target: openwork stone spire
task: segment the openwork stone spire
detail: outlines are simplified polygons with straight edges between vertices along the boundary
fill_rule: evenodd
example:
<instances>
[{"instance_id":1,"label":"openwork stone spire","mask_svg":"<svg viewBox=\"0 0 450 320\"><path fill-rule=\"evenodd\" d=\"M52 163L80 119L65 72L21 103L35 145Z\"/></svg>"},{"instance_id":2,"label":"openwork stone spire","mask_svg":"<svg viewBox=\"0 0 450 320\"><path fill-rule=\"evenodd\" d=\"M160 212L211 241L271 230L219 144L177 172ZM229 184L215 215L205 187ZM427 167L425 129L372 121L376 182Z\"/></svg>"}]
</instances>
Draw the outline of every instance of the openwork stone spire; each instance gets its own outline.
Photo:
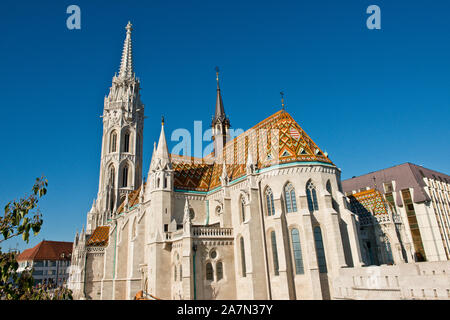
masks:
<instances>
[{"instance_id":1,"label":"openwork stone spire","mask_svg":"<svg viewBox=\"0 0 450 320\"><path fill-rule=\"evenodd\" d=\"M126 37L125 42L124 40L124 45L121 62L119 74L119 78L125 79L129 79L134 77L133 65L132 56L132 44L131 37L132 25L129 21L125 29L127 30Z\"/></svg>"}]
</instances>

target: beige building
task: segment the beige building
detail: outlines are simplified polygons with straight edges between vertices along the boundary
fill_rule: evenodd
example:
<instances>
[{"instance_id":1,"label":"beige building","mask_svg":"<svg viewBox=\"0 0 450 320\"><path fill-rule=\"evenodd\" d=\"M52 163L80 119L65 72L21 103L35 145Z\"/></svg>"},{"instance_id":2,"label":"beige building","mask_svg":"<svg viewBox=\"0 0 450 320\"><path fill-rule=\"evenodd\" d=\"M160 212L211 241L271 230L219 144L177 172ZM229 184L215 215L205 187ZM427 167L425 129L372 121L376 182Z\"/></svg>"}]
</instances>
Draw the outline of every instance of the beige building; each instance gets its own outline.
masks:
<instances>
[{"instance_id":1,"label":"beige building","mask_svg":"<svg viewBox=\"0 0 450 320\"><path fill-rule=\"evenodd\" d=\"M215 152L201 159L169 154L163 121L159 141L155 145L145 183L142 178L142 155L144 107L139 97L139 81L134 75L131 50L131 24L128 25L119 75L114 76L112 86L104 104L102 148L98 196L87 216L87 228L74 241L70 285L77 299L132 299L140 289L148 296L167 299L351 299L359 296L349 287L353 278L366 273L360 247L359 216L350 210L351 206L342 189L339 169L283 108L234 139L230 139L230 121L225 113L217 73L217 99L212 125Z\"/></svg>"},{"instance_id":2,"label":"beige building","mask_svg":"<svg viewBox=\"0 0 450 320\"><path fill-rule=\"evenodd\" d=\"M385 204L387 211L391 211L400 230L401 236L390 235L386 238L387 242L392 241L397 244L397 252L403 246L402 258L407 262L422 261L444 261L449 260L450 236L450 176L442 173L409 163L399 165L343 181L343 189L351 200L364 198L364 201L368 202L367 194L376 192ZM381 244L367 240L363 246L363 251L373 258L370 264L379 264L375 250ZM359 207L355 205L352 209L356 213ZM373 244L368 251L367 245ZM374 217L380 217L377 211ZM371 210L366 204L365 208Z\"/></svg>"}]
</instances>

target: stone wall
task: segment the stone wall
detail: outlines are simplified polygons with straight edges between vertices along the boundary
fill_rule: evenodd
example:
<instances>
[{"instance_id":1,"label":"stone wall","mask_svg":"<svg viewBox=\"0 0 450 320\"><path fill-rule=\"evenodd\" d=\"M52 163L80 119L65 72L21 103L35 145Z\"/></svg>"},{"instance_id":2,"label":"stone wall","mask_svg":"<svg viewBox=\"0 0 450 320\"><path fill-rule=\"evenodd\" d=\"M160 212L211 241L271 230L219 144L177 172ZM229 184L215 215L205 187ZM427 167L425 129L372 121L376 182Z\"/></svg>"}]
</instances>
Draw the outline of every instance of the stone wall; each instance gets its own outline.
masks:
<instances>
[{"instance_id":1,"label":"stone wall","mask_svg":"<svg viewBox=\"0 0 450 320\"><path fill-rule=\"evenodd\" d=\"M409 299L432 300L450 300L450 261L443 261L439 262L424 262L393 265L372 266L355 268L341 268L339 277L335 279L333 287L334 287L333 298L338 299L372 300L385 299Z\"/></svg>"}]
</instances>

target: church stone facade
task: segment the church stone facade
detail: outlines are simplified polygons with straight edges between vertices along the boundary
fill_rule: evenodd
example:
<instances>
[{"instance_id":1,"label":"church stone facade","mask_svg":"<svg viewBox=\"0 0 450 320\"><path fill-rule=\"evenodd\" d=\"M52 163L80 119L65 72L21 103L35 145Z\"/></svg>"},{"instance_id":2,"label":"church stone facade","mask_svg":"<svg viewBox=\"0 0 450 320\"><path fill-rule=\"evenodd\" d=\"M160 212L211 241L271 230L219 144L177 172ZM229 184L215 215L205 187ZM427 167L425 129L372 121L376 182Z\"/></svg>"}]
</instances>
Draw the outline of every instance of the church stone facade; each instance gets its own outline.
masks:
<instances>
[{"instance_id":1,"label":"church stone facade","mask_svg":"<svg viewBox=\"0 0 450 320\"><path fill-rule=\"evenodd\" d=\"M75 236L69 285L77 299L132 299L141 289L147 298L172 299L318 299L351 298L348 287L355 276L366 272L360 246L360 221L342 190L339 169L283 108L234 139L230 139L230 120L225 113L217 74L217 96L215 112L212 123L214 151L202 159L169 154L163 120L159 140L155 145L145 183L142 174L144 106L139 97L140 84L133 71L131 40L132 25L128 23L119 75L113 77L112 86L104 104L102 148L98 196L87 216L87 227ZM402 239L402 233L393 216L386 224L386 230ZM394 253L392 264L404 263L402 253ZM386 215L392 214L386 206ZM343 273L344 268L352 272Z\"/></svg>"}]
</instances>

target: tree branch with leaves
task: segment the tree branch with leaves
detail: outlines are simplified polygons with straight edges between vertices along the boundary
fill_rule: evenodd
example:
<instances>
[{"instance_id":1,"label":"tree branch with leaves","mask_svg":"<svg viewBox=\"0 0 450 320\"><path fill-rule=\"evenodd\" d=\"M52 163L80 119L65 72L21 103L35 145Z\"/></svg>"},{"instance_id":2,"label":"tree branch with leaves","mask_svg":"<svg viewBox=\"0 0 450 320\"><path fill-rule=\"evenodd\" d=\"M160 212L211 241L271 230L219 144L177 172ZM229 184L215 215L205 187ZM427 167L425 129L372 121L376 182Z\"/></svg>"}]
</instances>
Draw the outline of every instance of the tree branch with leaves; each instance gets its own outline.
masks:
<instances>
[{"instance_id":1,"label":"tree branch with leaves","mask_svg":"<svg viewBox=\"0 0 450 320\"><path fill-rule=\"evenodd\" d=\"M31 194L18 200L11 201L4 207L4 216L0 218L0 244L5 241L15 237L21 236L24 241L28 244L31 231L35 237L40 231L43 223L43 220L38 205L39 201L47 192L48 181L43 177L37 178L33 186ZM0 247L0 299L16 300L33 299L72 299L71 291L62 287L50 291L48 287L43 285L34 286L34 281L32 275L33 270L26 269L22 272L18 272L19 265L16 259L16 252L3 253Z\"/></svg>"}]
</instances>

